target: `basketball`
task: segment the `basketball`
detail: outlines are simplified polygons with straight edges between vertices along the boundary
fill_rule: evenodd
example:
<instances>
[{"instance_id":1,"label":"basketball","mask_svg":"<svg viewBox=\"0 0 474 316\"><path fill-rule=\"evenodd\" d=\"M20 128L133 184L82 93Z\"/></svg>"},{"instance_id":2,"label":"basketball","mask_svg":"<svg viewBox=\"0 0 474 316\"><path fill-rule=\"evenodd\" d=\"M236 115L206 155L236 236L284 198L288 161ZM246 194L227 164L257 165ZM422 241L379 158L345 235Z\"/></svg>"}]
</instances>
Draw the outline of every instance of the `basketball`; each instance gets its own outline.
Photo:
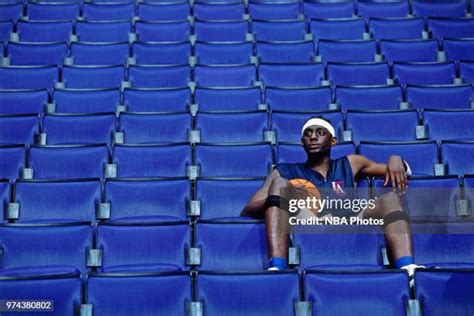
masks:
<instances>
[{"instance_id":1,"label":"basketball","mask_svg":"<svg viewBox=\"0 0 474 316\"><path fill-rule=\"evenodd\" d=\"M316 199L320 199L320 192L318 188L312 183L311 182L304 179L293 179L288 182L297 190L297 195L299 199L305 199L308 197L312 199L314 198ZM318 216L319 212L319 207L317 207L309 210ZM315 206L319 206L318 202Z\"/></svg>"}]
</instances>

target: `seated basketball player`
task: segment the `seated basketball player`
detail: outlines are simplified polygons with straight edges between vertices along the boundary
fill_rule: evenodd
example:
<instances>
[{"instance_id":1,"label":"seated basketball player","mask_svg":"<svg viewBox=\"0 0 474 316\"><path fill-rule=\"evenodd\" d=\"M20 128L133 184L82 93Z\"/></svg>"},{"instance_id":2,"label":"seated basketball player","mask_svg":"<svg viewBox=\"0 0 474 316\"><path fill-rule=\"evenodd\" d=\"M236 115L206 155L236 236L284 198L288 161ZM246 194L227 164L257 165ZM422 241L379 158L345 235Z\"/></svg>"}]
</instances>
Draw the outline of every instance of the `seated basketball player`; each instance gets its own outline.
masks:
<instances>
[{"instance_id":1,"label":"seated basketball player","mask_svg":"<svg viewBox=\"0 0 474 316\"><path fill-rule=\"evenodd\" d=\"M354 213L351 209L346 215L338 210L336 212L326 211L316 215L320 217L329 216L358 216L362 218L383 219L383 227L392 257L395 261L395 268L406 269L411 276L417 266L414 262L410 229L408 223L408 217L403 211L399 196L407 187L407 176L411 172L407 163L399 156L391 156L386 164L374 162L361 155L350 155L334 160L330 159L331 146L335 145L335 130L331 123L321 117L309 119L304 125L301 132L301 140L303 147L307 154L307 161L303 163L290 164L286 163L280 164L269 174L265 182L242 211L240 216L247 216L265 219L268 244L270 270L286 269L289 243L288 232L290 213L282 210L285 197L281 196L295 181L294 179L301 179L311 182L320 192L329 192L338 190L342 187L349 188L354 187L355 178L361 176L385 176L385 186L391 181L393 190L378 197L373 208L368 208L358 213Z\"/></svg>"}]
</instances>

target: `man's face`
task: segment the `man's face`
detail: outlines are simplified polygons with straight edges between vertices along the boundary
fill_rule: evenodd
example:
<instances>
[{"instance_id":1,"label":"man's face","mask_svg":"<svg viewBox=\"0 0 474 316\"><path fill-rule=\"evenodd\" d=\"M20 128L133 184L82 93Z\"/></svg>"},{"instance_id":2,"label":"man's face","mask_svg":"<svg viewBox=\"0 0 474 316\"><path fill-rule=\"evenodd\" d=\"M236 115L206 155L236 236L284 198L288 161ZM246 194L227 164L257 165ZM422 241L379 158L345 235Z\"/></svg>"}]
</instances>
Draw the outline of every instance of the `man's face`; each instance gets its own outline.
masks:
<instances>
[{"instance_id":1,"label":"man's face","mask_svg":"<svg viewBox=\"0 0 474 316\"><path fill-rule=\"evenodd\" d=\"M313 154L318 154L324 152L329 151L334 141L332 136L326 128L320 126L314 125L315 126L310 126L304 130L303 135L301 139L304 149L308 155Z\"/></svg>"}]
</instances>

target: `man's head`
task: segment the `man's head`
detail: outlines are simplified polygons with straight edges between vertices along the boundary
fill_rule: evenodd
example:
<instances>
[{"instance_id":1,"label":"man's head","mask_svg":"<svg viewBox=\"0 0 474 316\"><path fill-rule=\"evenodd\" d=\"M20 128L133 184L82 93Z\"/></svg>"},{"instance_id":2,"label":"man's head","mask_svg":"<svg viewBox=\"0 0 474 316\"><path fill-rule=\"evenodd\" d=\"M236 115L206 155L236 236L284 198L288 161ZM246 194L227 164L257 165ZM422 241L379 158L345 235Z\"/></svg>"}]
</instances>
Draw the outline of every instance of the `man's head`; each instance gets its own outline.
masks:
<instances>
[{"instance_id":1,"label":"man's head","mask_svg":"<svg viewBox=\"0 0 474 316\"><path fill-rule=\"evenodd\" d=\"M329 153L332 145L336 144L336 135L335 130L330 121L322 117L311 117L303 126L301 132L301 141L303 145L304 149L308 155L318 155L322 153Z\"/></svg>"}]
</instances>

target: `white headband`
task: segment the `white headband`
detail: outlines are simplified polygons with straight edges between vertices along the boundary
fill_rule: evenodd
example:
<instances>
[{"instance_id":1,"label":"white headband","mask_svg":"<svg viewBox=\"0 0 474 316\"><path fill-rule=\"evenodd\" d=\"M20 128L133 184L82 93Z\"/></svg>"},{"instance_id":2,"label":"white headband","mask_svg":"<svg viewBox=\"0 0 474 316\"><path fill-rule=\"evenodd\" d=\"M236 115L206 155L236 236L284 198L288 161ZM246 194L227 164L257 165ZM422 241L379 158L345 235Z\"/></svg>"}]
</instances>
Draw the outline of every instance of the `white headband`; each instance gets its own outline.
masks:
<instances>
[{"instance_id":1,"label":"white headband","mask_svg":"<svg viewBox=\"0 0 474 316\"><path fill-rule=\"evenodd\" d=\"M301 131L301 135L303 136L304 135L304 131L309 127L314 125L326 128L332 136L333 137L335 137L335 130L333 126L328 122L322 119L318 118L312 118L305 123Z\"/></svg>"}]
</instances>

